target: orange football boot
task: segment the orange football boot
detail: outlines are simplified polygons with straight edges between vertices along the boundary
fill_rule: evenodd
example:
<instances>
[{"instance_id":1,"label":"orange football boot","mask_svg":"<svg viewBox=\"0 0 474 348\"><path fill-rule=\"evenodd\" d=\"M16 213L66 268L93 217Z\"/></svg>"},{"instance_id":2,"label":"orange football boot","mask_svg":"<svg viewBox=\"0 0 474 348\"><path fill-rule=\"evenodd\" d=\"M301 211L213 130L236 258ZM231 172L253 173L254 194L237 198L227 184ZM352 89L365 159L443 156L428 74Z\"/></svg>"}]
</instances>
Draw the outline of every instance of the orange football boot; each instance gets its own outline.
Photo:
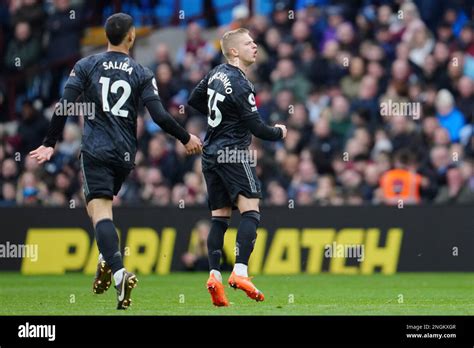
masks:
<instances>
[{"instance_id":1,"label":"orange football boot","mask_svg":"<svg viewBox=\"0 0 474 348\"><path fill-rule=\"evenodd\" d=\"M241 289L246 293L248 297L257 301L257 302L264 301L264 294L257 289L251 281L251 277L238 276L233 271L228 281L229 285L235 289Z\"/></svg>"},{"instance_id":2,"label":"orange football boot","mask_svg":"<svg viewBox=\"0 0 474 348\"><path fill-rule=\"evenodd\" d=\"M229 303L226 297L224 288L223 284L216 279L214 275L215 274L211 274L207 282L207 289L211 296L212 302L215 306L229 306Z\"/></svg>"}]
</instances>

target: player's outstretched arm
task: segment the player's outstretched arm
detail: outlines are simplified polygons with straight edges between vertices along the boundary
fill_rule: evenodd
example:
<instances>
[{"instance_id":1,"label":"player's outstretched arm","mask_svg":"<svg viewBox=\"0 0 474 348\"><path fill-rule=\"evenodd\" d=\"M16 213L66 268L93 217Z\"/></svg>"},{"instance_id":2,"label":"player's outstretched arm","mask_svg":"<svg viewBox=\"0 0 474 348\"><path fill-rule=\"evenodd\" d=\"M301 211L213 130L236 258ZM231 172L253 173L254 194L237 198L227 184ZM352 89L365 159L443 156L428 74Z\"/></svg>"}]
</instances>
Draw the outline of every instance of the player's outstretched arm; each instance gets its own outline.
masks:
<instances>
[{"instance_id":1,"label":"player's outstretched arm","mask_svg":"<svg viewBox=\"0 0 474 348\"><path fill-rule=\"evenodd\" d=\"M199 138L195 136L190 134L167 112L164 108L160 100L156 99L153 99L146 102L145 105L149 112L154 122L160 126L165 132L173 136L179 140L184 144L188 154L198 154L202 152L202 144Z\"/></svg>"},{"instance_id":2,"label":"player's outstretched arm","mask_svg":"<svg viewBox=\"0 0 474 348\"><path fill-rule=\"evenodd\" d=\"M259 116L254 118L248 119L244 122L244 126L249 129L252 134L258 138L265 140L274 141L280 140L285 138L287 133L286 126L278 124L274 127L269 126L262 122Z\"/></svg>"},{"instance_id":3,"label":"player's outstretched arm","mask_svg":"<svg viewBox=\"0 0 474 348\"><path fill-rule=\"evenodd\" d=\"M283 139L286 137L286 126L282 125L277 125L273 127L266 125L262 120L258 112L258 109L256 104L255 95L252 85L246 80L240 80L240 83L236 87L237 91L233 99L236 109L239 110L241 121L244 127L246 127L254 136L263 140L275 141Z\"/></svg>"},{"instance_id":4,"label":"player's outstretched arm","mask_svg":"<svg viewBox=\"0 0 474 348\"><path fill-rule=\"evenodd\" d=\"M55 108L47 134L44 141L42 145L36 149L30 152L30 157L37 159L38 163L43 163L49 160L52 156L54 152L54 148L56 143L62 134L67 118L65 114L60 114L59 109L60 111L59 105ZM63 96L58 104L61 104L71 102L75 102L80 94L79 90L74 88L66 87L64 91Z\"/></svg>"}]
</instances>

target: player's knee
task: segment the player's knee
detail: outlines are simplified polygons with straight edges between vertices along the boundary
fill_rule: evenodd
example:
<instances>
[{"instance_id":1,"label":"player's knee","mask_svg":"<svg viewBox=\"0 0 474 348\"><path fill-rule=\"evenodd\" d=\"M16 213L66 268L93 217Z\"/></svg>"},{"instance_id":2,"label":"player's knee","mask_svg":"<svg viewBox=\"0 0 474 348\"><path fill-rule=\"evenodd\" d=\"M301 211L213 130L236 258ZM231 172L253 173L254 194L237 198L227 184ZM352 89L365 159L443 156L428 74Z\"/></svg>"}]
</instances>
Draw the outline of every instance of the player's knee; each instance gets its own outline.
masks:
<instances>
[{"instance_id":1,"label":"player's knee","mask_svg":"<svg viewBox=\"0 0 474 348\"><path fill-rule=\"evenodd\" d=\"M104 199L94 199L89 202L87 209L89 213L94 226L101 220L113 220L112 207L112 201Z\"/></svg>"},{"instance_id":2,"label":"player's knee","mask_svg":"<svg viewBox=\"0 0 474 348\"><path fill-rule=\"evenodd\" d=\"M212 210L212 216L215 217L220 217L224 216L226 217L230 217L232 213L232 208L230 207L223 207L225 208L215 209L217 210Z\"/></svg>"},{"instance_id":3,"label":"player's knee","mask_svg":"<svg viewBox=\"0 0 474 348\"><path fill-rule=\"evenodd\" d=\"M98 225L97 224L97 223L103 220L108 220L112 221L112 213L106 212L100 212L94 211L92 216L91 217L94 226Z\"/></svg>"},{"instance_id":4,"label":"player's knee","mask_svg":"<svg viewBox=\"0 0 474 348\"><path fill-rule=\"evenodd\" d=\"M207 241L207 246L209 251L211 252L222 249L223 239L224 241L224 235L229 225L229 217L225 216L221 217L212 217L212 222L211 227Z\"/></svg>"},{"instance_id":5,"label":"player's knee","mask_svg":"<svg viewBox=\"0 0 474 348\"><path fill-rule=\"evenodd\" d=\"M248 198L243 196L239 196L238 203L237 205L240 213L243 214L248 211L254 211L259 212L259 199L253 198Z\"/></svg>"},{"instance_id":6,"label":"player's knee","mask_svg":"<svg viewBox=\"0 0 474 348\"><path fill-rule=\"evenodd\" d=\"M93 210L92 206L87 205L86 208L87 213L90 219L92 220L93 216Z\"/></svg>"}]
</instances>

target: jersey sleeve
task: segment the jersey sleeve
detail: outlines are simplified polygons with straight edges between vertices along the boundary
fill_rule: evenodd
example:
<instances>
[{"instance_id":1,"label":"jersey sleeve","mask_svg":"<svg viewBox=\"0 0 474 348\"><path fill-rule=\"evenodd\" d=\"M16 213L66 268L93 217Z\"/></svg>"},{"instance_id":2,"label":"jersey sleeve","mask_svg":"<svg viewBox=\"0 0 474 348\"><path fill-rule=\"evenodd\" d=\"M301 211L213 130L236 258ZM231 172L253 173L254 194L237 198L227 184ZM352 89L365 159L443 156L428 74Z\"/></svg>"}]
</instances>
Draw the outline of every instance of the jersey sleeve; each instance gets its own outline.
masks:
<instances>
[{"instance_id":1,"label":"jersey sleeve","mask_svg":"<svg viewBox=\"0 0 474 348\"><path fill-rule=\"evenodd\" d=\"M209 74L202 79L194 89L191 94L188 100L188 105L189 105L205 115L208 113L207 100L207 96L208 78Z\"/></svg>"},{"instance_id":2,"label":"jersey sleeve","mask_svg":"<svg viewBox=\"0 0 474 348\"><path fill-rule=\"evenodd\" d=\"M260 118L256 104L255 98L255 94L254 92L248 83L241 83L238 88L234 96L234 101L236 109L240 111L240 117L242 121L245 121L253 119Z\"/></svg>"},{"instance_id":3,"label":"jersey sleeve","mask_svg":"<svg viewBox=\"0 0 474 348\"><path fill-rule=\"evenodd\" d=\"M57 142L61 136L63 132L66 123L67 117L63 117L65 116L59 112L58 107L56 107L53 114L50 125L48 129L47 134L42 144L47 147L54 147ZM60 105L64 102L75 102L79 96L82 91L66 86L64 90L63 96L58 104Z\"/></svg>"},{"instance_id":4,"label":"jersey sleeve","mask_svg":"<svg viewBox=\"0 0 474 348\"><path fill-rule=\"evenodd\" d=\"M235 100L234 101L236 109L240 111L240 118L243 125L256 137L264 140L275 141L282 139L283 134L281 128L273 127L264 124L258 112L256 104L254 91L248 83L242 83L239 87L234 96Z\"/></svg>"},{"instance_id":5,"label":"jersey sleeve","mask_svg":"<svg viewBox=\"0 0 474 348\"><path fill-rule=\"evenodd\" d=\"M65 85L65 88L71 88L81 92L85 90L87 85L88 75L86 67L86 60L81 58L75 65L71 71L68 79Z\"/></svg>"},{"instance_id":6,"label":"jersey sleeve","mask_svg":"<svg viewBox=\"0 0 474 348\"><path fill-rule=\"evenodd\" d=\"M158 91L157 82L154 75L150 69L144 67L144 70L141 82L140 89L140 96L143 102L146 103L155 100L160 101L159 93Z\"/></svg>"}]
</instances>

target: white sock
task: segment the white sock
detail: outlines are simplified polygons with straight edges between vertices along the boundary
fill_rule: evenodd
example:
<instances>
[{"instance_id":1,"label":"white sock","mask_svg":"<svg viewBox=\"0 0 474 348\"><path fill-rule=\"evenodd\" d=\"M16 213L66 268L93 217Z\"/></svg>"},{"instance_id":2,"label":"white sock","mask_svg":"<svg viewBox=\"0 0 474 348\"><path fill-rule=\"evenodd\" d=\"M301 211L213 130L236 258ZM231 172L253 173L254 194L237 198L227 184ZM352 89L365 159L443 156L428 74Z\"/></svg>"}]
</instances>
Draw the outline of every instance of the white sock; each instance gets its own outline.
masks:
<instances>
[{"instance_id":1,"label":"white sock","mask_svg":"<svg viewBox=\"0 0 474 348\"><path fill-rule=\"evenodd\" d=\"M222 276L220 272L221 271L215 270L211 270L210 273L210 275L214 275L217 280L222 283Z\"/></svg>"},{"instance_id":2,"label":"white sock","mask_svg":"<svg viewBox=\"0 0 474 348\"><path fill-rule=\"evenodd\" d=\"M233 271L234 271L236 275L241 276L248 277L248 273L247 272L248 266L244 264L240 263L235 263Z\"/></svg>"},{"instance_id":3,"label":"white sock","mask_svg":"<svg viewBox=\"0 0 474 348\"><path fill-rule=\"evenodd\" d=\"M114 279L116 286L121 283L125 269L126 268L122 268L114 273Z\"/></svg>"}]
</instances>

